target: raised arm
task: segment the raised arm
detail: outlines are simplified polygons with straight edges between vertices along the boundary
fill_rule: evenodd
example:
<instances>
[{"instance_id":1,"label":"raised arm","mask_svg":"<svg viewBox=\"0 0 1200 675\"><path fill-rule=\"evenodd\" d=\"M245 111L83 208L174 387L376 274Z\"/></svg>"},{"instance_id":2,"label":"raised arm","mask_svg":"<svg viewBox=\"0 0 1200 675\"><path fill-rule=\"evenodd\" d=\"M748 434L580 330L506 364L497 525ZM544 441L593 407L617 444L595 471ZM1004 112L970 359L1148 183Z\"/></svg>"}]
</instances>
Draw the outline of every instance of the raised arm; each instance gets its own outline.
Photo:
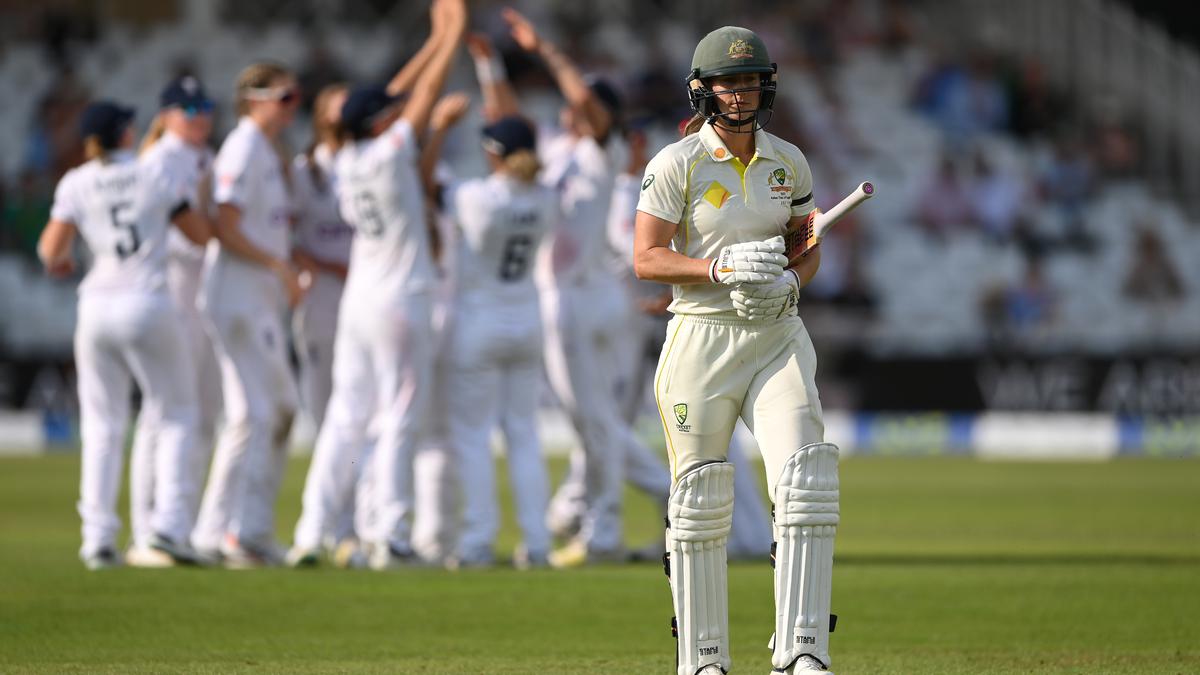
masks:
<instances>
[{"instance_id":1,"label":"raised arm","mask_svg":"<svg viewBox=\"0 0 1200 675\"><path fill-rule=\"evenodd\" d=\"M538 34L535 28L527 18L512 8L504 8L502 17L509 23L512 36L519 46L529 52L538 54L551 73L568 104L586 121L590 135L598 141L606 138L612 125L612 117L604 106L595 96L575 64L555 46Z\"/></svg>"},{"instance_id":2,"label":"raised arm","mask_svg":"<svg viewBox=\"0 0 1200 675\"><path fill-rule=\"evenodd\" d=\"M415 136L422 136L427 127L432 109L441 92L454 57L465 31L467 20L467 11L463 0L434 0L431 12L435 33L440 34L433 54L417 79L402 116L411 126Z\"/></svg>"},{"instance_id":3,"label":"raised arm","mask_svg":"<svg viewBox=\"0 0 1200 675\"><path fill-rule=\"evenodd\" d=\"M472 33L467 37L466 44L473 61L477 77L482 91L484 103L483 116L488 123L493 122L505 116L518 115L520 111L515 93L508 79L504 66L491 41L487 36L479 33Z\"/></svg>"},{"instance_id":4,"label":"raised arm","mask_svg":"<svg viewBox=\"0 0 1200 675\"><path fill-rule=\"evenodd\" d=\"M467 112L471 100L465 93L453 93L445 96L438 101L431 114L431 134L421 151L419 168L422 184L427 195L434 198L436 191L434 174L444 140L450 130Z\"/></svg>"},{"instance_id":5,"label":"raised arm","mask_svg":"<svg viewBox=\"0 0 1200 675\"><path fill-rule=\"evenodd\" d=\"M389 82L386 88L388 94L394 96L412 89L421 74L429 64L434 55L443 36L439 34L446 28L437 21L432 21L431 32L429 36L415 55L407 61Z\"/></svg>"}]
</instances>

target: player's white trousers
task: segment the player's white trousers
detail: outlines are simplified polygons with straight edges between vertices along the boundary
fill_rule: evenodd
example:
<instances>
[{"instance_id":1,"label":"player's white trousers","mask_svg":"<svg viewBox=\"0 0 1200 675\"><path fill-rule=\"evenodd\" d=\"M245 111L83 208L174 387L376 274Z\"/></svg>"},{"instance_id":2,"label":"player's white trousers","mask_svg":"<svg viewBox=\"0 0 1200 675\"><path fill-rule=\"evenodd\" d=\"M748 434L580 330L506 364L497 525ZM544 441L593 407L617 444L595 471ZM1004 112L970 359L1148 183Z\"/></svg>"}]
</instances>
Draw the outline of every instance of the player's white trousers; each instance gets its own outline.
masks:
<instances>
[{"instance_id":1,"label":"player's white trousers","mask_svg":"<svg viewBox=\"0 0 1200 675\"><path fill-rule=\"evenodd\" d=\"M253 289L225 289L205 306L205 316L220 367L225 421L220 433L193 540L197 549L218 549L225 535L231 535L244 545L266 545L274 542L275 506L286 463L288 439L298 402L286 352L286 339L277 298L271 293L254 294Z\"/></svg>"},{"instance_id":2,"label":"player's white trousers","mask_svg":"<svg viewBox=\"0 0 1200 675\"><path fill-rule=\"evenodd\" d=\"M222 403L220 373L214 350L196 303L202 275L203 260L170 256L167 268L168 287L180 324L185 349L183 366L192 372L197 387L198 419L187 469L182 478L188 482L187 492L192 495L191 512L194 519L198 513L204 484L213 452L213 443ZM153 531L151 524L157 472L155 468L156 454L154 450L156 441L145 426L139 424L131 452L130 483L130 504L132 533L136 545L145 546Z\"/></svg>"},{"instance_id":3,"label":"player's white trousers","mask_svg":"<svg viewBox=\"0 0 1200 675\"><path fill-rule=\"evenodd\" d=\"M587 499L587 507L579 535L591 551L611 551L622 546L620 506L624 456L617 433L626 428L620 419L611 385L613 379L605 370L615 367L614 346L591 304L596 295L590 287L568 285L545 291L541 295L546 340L545 361L548 380L580 438L586 458L584 471Z\"/></svg>"},{"instance_id":4,"label":"player's white trousers","mask_svg":"<svg viewBox=\"0 0 1200 675\"><path fill-rule=\"evenodd\" d=\"M499 508L495 491L494 461L491 450L491 431L498 422L505 439L509 472L517 519L528 551L543 555L550 553L551 538L544 519L549 496L547 472L536 425L537 396L541 377L542 330L537 297L519 305L497 304L487 298L465 299L456 308L443 361L448 368L443 407L451 445L457 457L457 471L462 489L462 529L459 542L459 555L469 560L490 555L499 529Z\"/></svg>"},{"instance_id":5,"label":"player's white trousers","mask_svg":"<svg viewBox=\"0 0 1200 675\"><path fill-rule=\"evenodd\" d=\"M313 282L304 299L294 312L292 326L295 348L300 367L299 376L299 385L301 404L317 430L321 427L332 388L332 367L337 324L344 281L333 274L321 272L314 275Z\"/></svg>"},{"instance_id":6,"label":"player's white trousers","mask_svg":"<svg viewBox=\"0 0 1200 675\"><path fill-rule=\"evenodd\" d=\"M106 547L115 547L120 520L116 512L132 385L135 381L142 393L142 411L137 424L155 439L154 451L157 474L150 529L179 541L185 540L192 526L190 483L182 476L187 470L197 417L195 388L191 372L185 367L184 346L168 293L148 294L141 292L92 293L81 295L74 343L81 416L82 457L79 510L83 522L81 555L86 556Z\"/></svg>"},{"instance_id":7,"label":"player's white trousers","mask_svg":"<svg viewBox=\"0 0 1200 675\"><path fill-rule=\"evenodd\" d=\"M668 324L665 343L655 375L654 394L665 431L672 472L675 478L702 464L726 459L735 423L741 417L757 441L763 457L768 485L775 486L785 461L802 446L823 440L824 430L821 408L815 383L816 357L810 338L801 320L794 316L771 322L758 322L687 315L674 317Z\"/></svg>"},{"instance_id":8,"label":"player's white trousers","mask_svg":"<svg viewBox=\"0 0 1200 675\"><path fill-rule=\"evenodd\" d=\"M358 484L359 494L355 501L360 540L409 548L413 505L413 465L415 452L427 414L433 350L429 294L413 293L394 298L357 297L348 290L342 301L333 365L333 388L318 438L303 497L303 512L295 532L295 545L315 548L334 526L347 501L346 486ZM378 429L378 437L364 466L364 453L371 429ZM369 475L356 482L352 474L360 464Z\"/></svg>"}]
</instances>

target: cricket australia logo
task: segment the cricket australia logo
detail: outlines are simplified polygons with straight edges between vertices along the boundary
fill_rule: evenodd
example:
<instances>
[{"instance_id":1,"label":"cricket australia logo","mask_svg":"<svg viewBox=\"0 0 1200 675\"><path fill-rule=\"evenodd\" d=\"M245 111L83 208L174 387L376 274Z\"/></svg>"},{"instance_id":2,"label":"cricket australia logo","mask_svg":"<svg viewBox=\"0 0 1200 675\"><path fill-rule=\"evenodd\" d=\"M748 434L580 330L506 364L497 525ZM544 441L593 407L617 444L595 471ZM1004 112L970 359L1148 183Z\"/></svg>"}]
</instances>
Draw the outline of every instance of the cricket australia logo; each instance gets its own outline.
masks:
<instances>
[{"instance_id":1,"label":"cricket australia logo","mask_svg":"<svg viewBox=\"0 0 1200 675\"><path fill-rule=\"evenodd\" d=\"M771 198L779 201L790 200L792 191L791 181L791 177L784 168L777 168L768 175L767 183L771 193Z\"/></svg>"},{"instance_id":2,"label":"cricket australia logo","mask_svg":"<svg viewBox=\"0 0 1200 675\"><path fill-rule=\"evenodd\" d=\"M727 52L727 56L732 59L754 58L753 47L744 40L739 39L732 42Z\"/></svg>"},{"instance_id":3,"label":"cricket australia logo","mask_svg":"<svg viewBox=\"0 0 1200 675\"><path fill-rule=\"evenodd\" d=\"M777 185L781 186L785 185L787 178L787 172L782 168L777 168L771 173L771 178Z\"/></svg>"},{"instance_id":4,"label":"cricket australia logo","mask_svg":"<svg viewBox=\"0 0 1200 675\"><path fill-rule=\"evenodd\" d=\"M688 405L685 403L681 403L674 405L673 410L677 424L677 429L682 432L690 432L690 425L685 424L688 417Z\"/></svg>"}]
</instances>

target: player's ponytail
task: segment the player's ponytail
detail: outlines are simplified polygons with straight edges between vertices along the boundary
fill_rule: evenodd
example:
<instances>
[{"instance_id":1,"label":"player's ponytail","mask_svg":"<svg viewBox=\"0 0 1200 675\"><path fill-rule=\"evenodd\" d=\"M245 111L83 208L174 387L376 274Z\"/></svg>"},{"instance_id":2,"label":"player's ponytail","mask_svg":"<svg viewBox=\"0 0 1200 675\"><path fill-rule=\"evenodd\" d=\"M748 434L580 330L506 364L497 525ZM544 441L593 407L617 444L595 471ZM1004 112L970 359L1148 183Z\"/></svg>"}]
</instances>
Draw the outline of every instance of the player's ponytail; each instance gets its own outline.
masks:
<instances>
[{"instance_id":1,"label":"player's ponytail","mask_svg":"<svg viewBox=\"0 0 1200 675\"><path fill-rule=\"evenodd\" d=\"M681 135L685 137L697 133L703 126L706 121L705 117L695 113L687 122L680 127Z\"/></svg>"},{"instance_id":2,"label":"player's ponytail","mask_svg":"<svg viewBox=\"0 0 1200 675\"><path fill-rule=\"evenodd\" d=\"M312 109L313 139L305 153L309 173L313 183L319 191L325 192L328 182L315 158L316 149L324 144L335 154L344 142L345 137L339 123L329 118L326 110L332 99L348 91L348 86L341 83L329 85L321 89L314 101Z\"/></svg>"},{"instance_id":3,"label":"player's ponytail","mask_svg":"<svg viewBox=\"0 0 1200 675\"><path fill-rule=\"evenodd\" d=\"M166 127L164 118L162 114L158 114L153 118L149 127L139 147L139 155L144 154L148 151L159 141L166 131Z\"/></svg>"},{"instance_id":4,"label":"player's ponytail","mask_svg":"<svg viewBox=\"0 0 1200 675\"><path fill-rule=\"evenodd\" d=\"M534 182L542 166L534 151L523 149L512 152L502 160L505 172L522 182L528 184Z\"/></svg>"}]
</instances>

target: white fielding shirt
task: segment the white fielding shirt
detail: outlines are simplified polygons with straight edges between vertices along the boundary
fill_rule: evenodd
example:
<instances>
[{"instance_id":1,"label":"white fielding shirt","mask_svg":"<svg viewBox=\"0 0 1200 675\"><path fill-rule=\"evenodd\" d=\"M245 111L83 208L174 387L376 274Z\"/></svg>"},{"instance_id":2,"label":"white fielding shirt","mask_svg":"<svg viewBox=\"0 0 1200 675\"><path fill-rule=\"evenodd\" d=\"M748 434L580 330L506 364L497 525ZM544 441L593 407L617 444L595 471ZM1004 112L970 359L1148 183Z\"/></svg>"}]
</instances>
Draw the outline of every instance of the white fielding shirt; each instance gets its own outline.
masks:
<instances>
[{"instance_id":1,"label":"white fielding shirt","mask_svg":"<svg viewBox=\"0 0 1200 675\"><path fill-rule=\"evenodd\" d=\"M512 305L538 301L531 271L543 238L558 221L558 197L554 190L538 183L528 185L501 174L494 174L488 177L466 181L446 191L443 197L447 214L457 226L458 242L455 271L457 295L466 300L479 300L491 304Z\"/></svg>"},{"instance_id":2,"label":"white fielding shirt","mask_svg":"<svg viewBox=\"0 0 1200 675\"><path fill-rule=\"evenodd\" d=\"M434 289L436 277L431 254L424 196L418 173L418 149L411 125L402 117L378 137L347 143L336 156L339 201L342 217L355 229L345 294L392 298L397 294L425 292Z\"/></svg>"},{"instance_id":3,"label":"white fielding shirt","mask_svg":"<svg viewBox=\"0 0 1200 675\"><path fill-rule=\"evenodd\" d=\"M179 181L187 187L190 201L194 205L200 203L198 192L202 178L212 171L215 155L209 147L199 147L191 145L170 131L166 131L158 141L140 157L141 161L159 166L161 171L178 177ZM180 259L189 264L199 266L203 260L205 248L192 242L176 228L168 228L167 243L169 256L174 259Z\"/></svg>"},{"instance_id":4,"label":"white fielding shirt","mask_svg":"<svg viewBox=\"0 0 1200 675\"><path fill-rule=\"evenodd\" d=\"M179 208L190 207L188 186L156 164L139 161L131 152L121 151L113 154L108 161L92 160L67 172L57 186L51 211L51 219L74 224L92 253L92 264L79 289L81 295L98 291L139 291L150 293L166 291L167 232L171 218Z\"/></svg>"},{"instance_id":5,"label":"white fielding shirt","mask_svg":"<svg viewBox=\"0 0 1200 675\"><path fill-rule=\"evenodd\" d=\"M541 284L584 285L598 279L610 278L607 232L607 224L616 174L609 150L590 137L575 138L564 134L548 143L540 155L545 167L541 181L558 192L561 214L560 221L552 233L543 267L538 271Z\"/></svg>"},{"instance_id":6,"label":"white fielding shirt","mask_svg":"<svg viewBox=\"0 0 1200 675\"><path fill-rule=\"evenodd\" d=\"M679 225L671 244L672 249L691 258L710 259L717 256L721 248L733 244L764 240L783 234L791 217L808 215L815 207L812 192L812 176L806 159L797 147L760 129L755 134L756 153L744 168L725 145L711 126L706 123L700 130L661 150L648 165L642 182L638 210ZM674 299L668 310L677 315L715 315L736 316L729 294L730 287L724 284L698 283L673 286Z\"/></svg>"},{"instance_id":7,"label":"white fielding shirt","mask_svg":"<svg viewBox=\"0 0 1200 675\"><path fill-rule=\"evenodd\" d=\"M214 196L217 203L235 206L241 211L240 230L251 243L274 257L287 260L290 256L290 226L292 214L291 196L282 163L270 140L250 118L243 117L221 146L215 161L215 180ZM278 298L282 297L283 289L274 273L264 267L241 258L227 251L214 240L210 245L206 260L206 284L210 294L219 287L223 304L244 296L238 289L256 288Z\"/></svg>"},{"instance_id":8,"label":"white fielding shirt","mask_svg":"<svg viewBox=\"0 0 1200 675\"><path fill-rule=\"evenodd\" d=\"M307 154L298 155L293 162L292 177L294 201L296 211L295 246L322 261L348 265L354 231L340 215L336 189L337 185L333 154L326 145L320 145L314 150L313 161L320 175L314 178L313 169Z\"/></svg>"}]
</instances>

